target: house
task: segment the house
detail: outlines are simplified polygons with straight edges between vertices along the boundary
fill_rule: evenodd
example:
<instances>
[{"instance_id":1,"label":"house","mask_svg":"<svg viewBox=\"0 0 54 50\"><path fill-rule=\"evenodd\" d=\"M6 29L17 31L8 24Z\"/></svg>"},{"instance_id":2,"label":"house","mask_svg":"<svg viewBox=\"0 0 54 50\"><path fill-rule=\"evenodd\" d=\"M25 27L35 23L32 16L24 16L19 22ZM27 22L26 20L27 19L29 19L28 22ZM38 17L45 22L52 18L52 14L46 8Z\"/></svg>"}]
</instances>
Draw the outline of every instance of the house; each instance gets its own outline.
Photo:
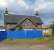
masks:
<instances>
[{"instance_id":1,"label":"house","mask_svg":"<svg viewBox=\"0 0 54 50\"><path fill-rule=\"evenodd\" d=\"M6 30L11 30L12 28L19 29L36 29L39 28L37 29L42 28L42 25L43 23L40 17L32 16L20 15L9 14L7 10L5 12L4 18L5 16L5 22Z\"/></svg>"}]
</instances>

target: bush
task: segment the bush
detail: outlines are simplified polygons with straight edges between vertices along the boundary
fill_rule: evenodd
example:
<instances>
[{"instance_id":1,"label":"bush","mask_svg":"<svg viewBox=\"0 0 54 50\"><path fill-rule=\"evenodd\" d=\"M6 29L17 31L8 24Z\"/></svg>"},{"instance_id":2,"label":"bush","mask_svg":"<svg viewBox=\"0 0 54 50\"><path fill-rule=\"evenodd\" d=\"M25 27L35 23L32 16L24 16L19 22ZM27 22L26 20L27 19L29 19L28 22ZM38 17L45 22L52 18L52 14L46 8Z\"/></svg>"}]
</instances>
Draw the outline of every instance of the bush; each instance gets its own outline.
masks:
<instances>
[{"instance_id":1,"label":"bush","mask_svg":"<svg viewBox=\"0 0 54 50\"><path fill-rule=\"evenodd\" d=\"M20 30L24 29L20 26L15 28L17 29L15 30Z\"/></svg>"}]
</instances>

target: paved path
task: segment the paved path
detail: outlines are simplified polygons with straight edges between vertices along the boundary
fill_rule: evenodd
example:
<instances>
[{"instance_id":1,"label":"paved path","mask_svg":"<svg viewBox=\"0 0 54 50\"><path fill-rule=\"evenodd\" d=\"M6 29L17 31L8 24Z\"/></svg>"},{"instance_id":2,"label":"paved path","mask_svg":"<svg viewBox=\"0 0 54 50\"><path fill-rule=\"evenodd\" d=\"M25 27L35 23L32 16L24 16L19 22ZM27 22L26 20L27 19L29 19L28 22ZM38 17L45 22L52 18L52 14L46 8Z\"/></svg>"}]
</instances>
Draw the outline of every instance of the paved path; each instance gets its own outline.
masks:
<instances>
[{"instance_id":1,"label":"paved path","mask_svg":"<svg viewBox=\"0 0 54 50\"><path fill-rule=\"evenodd\" d=\"M48 47L45 45L17 45L13 46L4 46L0 47L0 50L53 50L53 49Z\"/></svg>"}]
</instances>

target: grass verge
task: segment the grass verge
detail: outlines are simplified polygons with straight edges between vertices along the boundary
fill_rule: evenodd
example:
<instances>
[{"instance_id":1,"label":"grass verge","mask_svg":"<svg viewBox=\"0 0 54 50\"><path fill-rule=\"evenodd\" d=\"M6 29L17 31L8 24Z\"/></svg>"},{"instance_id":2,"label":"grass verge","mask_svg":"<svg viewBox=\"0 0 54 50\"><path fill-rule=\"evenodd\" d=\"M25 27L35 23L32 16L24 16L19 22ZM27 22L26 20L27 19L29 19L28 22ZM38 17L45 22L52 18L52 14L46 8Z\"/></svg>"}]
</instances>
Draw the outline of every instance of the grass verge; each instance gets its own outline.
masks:
<instances>
[{"instance_id":1,"label":"grass verge","mask_svg":"<svg viewBox=\"0 0 54 50\"><path fill-rule=\"evenodd\" d=\"M38 44L47 43L48 42L48 38L39 38L35 39L20 39L12 40L10 39L4 40L4 44L12 45L17 44Z\"/></svg>"}]
</instances>

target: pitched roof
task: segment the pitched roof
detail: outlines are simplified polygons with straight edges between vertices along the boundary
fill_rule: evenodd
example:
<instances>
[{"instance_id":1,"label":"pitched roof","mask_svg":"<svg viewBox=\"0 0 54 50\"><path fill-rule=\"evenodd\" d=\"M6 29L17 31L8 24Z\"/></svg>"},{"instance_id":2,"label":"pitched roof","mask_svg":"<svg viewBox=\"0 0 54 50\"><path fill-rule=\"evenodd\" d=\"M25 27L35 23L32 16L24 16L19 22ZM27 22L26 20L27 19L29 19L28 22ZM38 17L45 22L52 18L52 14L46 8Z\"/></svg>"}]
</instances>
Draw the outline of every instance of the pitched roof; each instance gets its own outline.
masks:
<instances>
[{"instance_id":1,"label":"pitched roof","mask_svg":"<svg viewBox=\"0 0 54 50\"><path fill-rule=\"evenodd\" d=\"M9 15L5 15L5 23L16 23L20 24L21 22L27 18L31 20L33 22L38 24L42 24L42 19L41 21L40 17L33 16L29 16L21 15L17 15L7 14Z\"/></svg>"}]
</instances>

